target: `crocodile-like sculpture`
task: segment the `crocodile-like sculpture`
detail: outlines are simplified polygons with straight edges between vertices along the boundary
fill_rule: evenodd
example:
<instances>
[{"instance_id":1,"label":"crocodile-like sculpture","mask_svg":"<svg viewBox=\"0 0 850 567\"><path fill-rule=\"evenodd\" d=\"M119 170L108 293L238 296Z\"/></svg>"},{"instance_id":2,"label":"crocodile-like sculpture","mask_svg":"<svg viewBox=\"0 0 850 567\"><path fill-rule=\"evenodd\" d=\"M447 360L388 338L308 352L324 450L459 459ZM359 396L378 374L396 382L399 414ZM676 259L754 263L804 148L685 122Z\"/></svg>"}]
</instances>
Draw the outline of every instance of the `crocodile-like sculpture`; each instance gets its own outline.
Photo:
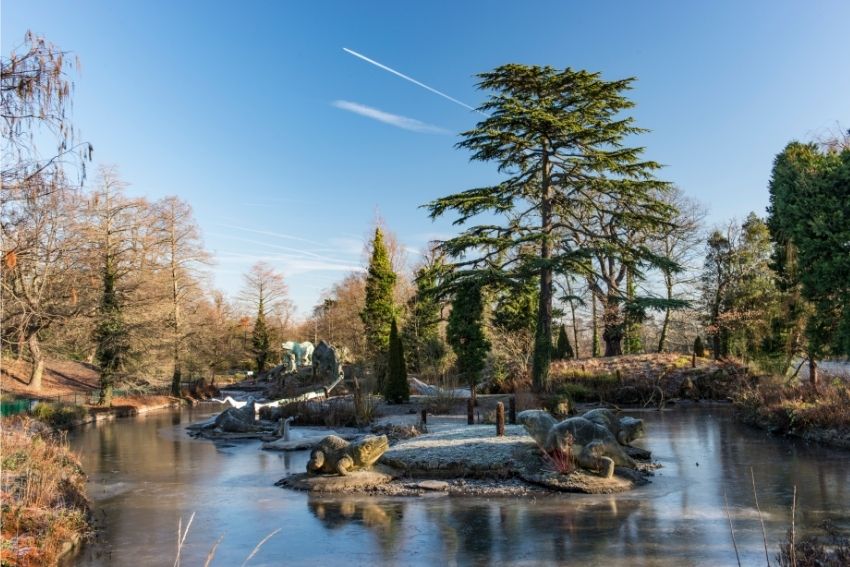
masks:
<instances>
[{"instance_id":1,"label":"crocodile-like sculpture","mask_svg":"<svg viewBox=\"0 0 850 567\"><path fill-rule=\"evenodd\" d=\"M548 412L541 410L525 410L516 417L545 452L550 453L557 450L564 451L570 450L578 465L584 468L599 471L604 478L611 478L617 465L629 468L636 468L636 463L623 449L617 439L609 428L585 417L572 417L557 423Z\"/></svg>"},{"instance_id":2,"label":"crocodile-like sculpture","mask_svg":"<svg viewBox=\"0 0 850 567\"><path fill-rule=\"evenodd\" d=\"M312 450L307 467L307 472L313 474L335 474L344 475L353 470L362 469L370 467L378 460L389 447L387 435L375 436L367 436L358 441L349 442L335 435L328 435Z\"/></svg>"}]
</instances>

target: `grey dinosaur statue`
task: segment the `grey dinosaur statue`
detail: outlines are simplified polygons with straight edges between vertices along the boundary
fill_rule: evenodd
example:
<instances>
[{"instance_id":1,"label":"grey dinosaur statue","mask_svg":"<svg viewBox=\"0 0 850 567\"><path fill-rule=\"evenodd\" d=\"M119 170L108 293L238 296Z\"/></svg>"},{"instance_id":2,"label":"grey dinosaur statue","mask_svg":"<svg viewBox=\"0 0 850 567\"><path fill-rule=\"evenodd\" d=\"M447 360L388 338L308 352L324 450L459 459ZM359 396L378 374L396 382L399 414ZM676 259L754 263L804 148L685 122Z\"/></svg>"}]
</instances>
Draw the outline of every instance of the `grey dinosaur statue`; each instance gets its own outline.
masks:
<instances>
[{"instance_id":1,"label":"grey dinosaur statue","mask_svg":"<svg viewBox=\"0 0 850 567\"><path fill-rule=\"evenodd\" d=\"M564 451L570 450L578 465L585 469L596 470L605 478L612 478L615 466L636 468L636 463L623 449L617 439L609 428L585 417L574 417L558 422L547 412L540 410L525 410L516 417L545 452L550 453L557 450Z\"/></svg>"},{"instance_id":2,"label":"grey dinosaur statue","mask_svg":"<svg viewBox=\"0 0 850 567\"><path fill-rule=\"evenodd\" d=\"M313 474L334 474L345 475L354 470L370 468L390 446L386 435L376 436L367 436L357 441L349 442L335 435L328 435L312 450L307 466L307 472Z\"/></svg>"},{"instance_id":3,"label":"grey dinosaur statue","mask_svg":"<svg viewBox=\"0 0 850 567\"><path fill-rule=\"evenodd\" d=\"M339 350L326 341L322 340L313 351L312 360L313 376L326 381L332 382L338 379L343 374L342 360Z\"/></svg>"},{"instance_id":4,"label":"grey dinosaur statue","mask_svg":"<svg viewBox=\"0 0 850 567\"><path fill-rule=\"evenodd\" d=\"M628 445L634 440L643 436L644 432L644 424L642 419L637 419L629 416L619 417L612 410L605 408L598 408L585 412L581 417L608 428L621 445Z\"/></svg>"}]
</instances>

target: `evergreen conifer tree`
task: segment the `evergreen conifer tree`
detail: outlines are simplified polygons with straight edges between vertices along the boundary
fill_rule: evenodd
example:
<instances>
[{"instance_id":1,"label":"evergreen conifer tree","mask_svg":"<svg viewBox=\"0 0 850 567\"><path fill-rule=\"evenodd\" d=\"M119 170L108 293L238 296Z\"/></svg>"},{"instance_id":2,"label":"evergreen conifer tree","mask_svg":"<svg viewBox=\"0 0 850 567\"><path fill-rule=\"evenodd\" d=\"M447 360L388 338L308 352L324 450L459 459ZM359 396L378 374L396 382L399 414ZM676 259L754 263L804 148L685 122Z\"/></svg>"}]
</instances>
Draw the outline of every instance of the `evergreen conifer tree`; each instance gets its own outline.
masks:
<instances>
[{"instance_id":1,"label":"evergreen conifer tree","mask_svg":"<svg viewBox=\"0 0 850 567\"><path fill-rule=\"evenodd\" d=\"M387 364L386 355L388 351L390 331L395 312L393 298L393 292L397 277L393 270L380 227L376 228L366 282L366 292L365 305L361 315L365 328L368 353L371 358L376 382L376 391L383 393L385 386Z\"/></svg>"},{"instance_id":2,"label":"evergreen conifer tree","mask_svg":"<svg viewBox=\"0 0 850 567\"><path fill-rule=\"evenodd\" d=\"M700 336L697 336L694 341L693 346L693 351L696 356L701 358L705 356L705 350L703 342Z\"/></svg>"},{"instance_id":3,"label":"evergreen conifer tree","mask_svg":"<svg viewBox=\"0 0 850 567\"><path fill-rule=\"evenodd\" d=\"M96 346L95 356L101 373L99 398L98 403L104 406L111 406L113 394L115 375L121 370L129 351L129 344L128 331L124 319L122 306L116 286L117 274L117 268L114 256L107 251L103 272L103 291L98 312L98 322L94 335Z\"/></svg>"},{"instance_id":4,"label":"evergreen conifer tree","mask_svg":"<svg viewBox=\"0 0 850 567\"><path fill-rule=\"evenodd\" d=\"M420 372L425 364L437 362L446 349L439 332L439 324L441 320L441 303L438 293L439 279L444 270L443 260L441 256L429 256L426 262L416 271L416 291L408 304L408 314L402 333L408 367L412 372Z\"/></svg>"},{"instance_id":5,"label":"evergreen conifer tree","mask_svg":"<svg viewBox=\"0 0 850 567\"><path fill-rule=\"evenodd\" d=\"M252 353L255 357L257 372L258 374L265 371L266 363L271 354L271 343L270 332L266 322L264 304L262 298L259 302L257 317L255 321L251 339Z\"/></svg>"},{"instance_id":6,"label":"evergreen conifer tree","mask_svg":"<svg viewBox=\"0 0 850 567\"><path fill-rule=\"evenodd\" d=\"M571 345L564 325L560 325L556 349L556 358L562 360L572 359L574 355L573 349Z\"/></svg>"},{"instance_id":7,"label":"evergreen conifer tree","mask_svg":"<svg viewBox=\"0 0 850 567\"><path fill-rule=\"evenodd\" d=\"M768 225L775 243L774 264L780 276L780 287L790 295L787 333L792 335L794 325L804 311L794 296L796 291L808 302L811 313L805 320L806 352L810 362L810 379L813 384L818 382L817 360L828 355L850 355L850 255L847 251L847 244L850 240L850 141L846 138L820 148L814 144L790 143L775 160L770 183L770 201Z\"/></svg>"},{"instance_id":8,"label":"evergreen conifer tree","mask_svg":"<svg viewBox=\"0 0 850 567\"><path fill-rule=\"evenodd\" d=\"M384 394L385 398L388 403L404 403L409 401L409 387L407 379L407 373L403 342L402 341L397 328L396 320L394 318L391 323L391 327L389 339L389 345L387 369L387 376L385 384Z\"/></svg>"},{"instance_id":9,"label":"evergreen conifer tree","mask_svg":"<svg viewBox=\"0 0 850 567\"><path fill-rule=\"evenodd\" d=\"M645 317L644 311L636 301L635 284L635 275L633 269L628 269L626 276L626 294L627 296L625 308L624 325L624 354L636 354L643 351L643 346L640 333L641 329L641 324Z\"/></svg>"},{"instance_id":10,"label":"evergreen conifer tree","mask_svg":"<svg viewBox=\"0 0 850 567\"><path fill-rule=\"evenodd\" d=\"M514 285L506 286L499 294L495 308L493 312L492 323L504 331L510 332L525 331L534 331L537 317L539 298L539 284L536 278L529 278L518 286Z\"/></svg>"},{"instance_id":11,"label":"evergreen conifer tree","mask_svg":"<svg viewBox=\"0 0 850 567\"><path fill-rule=\"evenodd\" d=\"M468 280L461 283L457 288L448 321L447 330L447 340L457 357L457 368L459 372L465 379L473 392L485 365L486 356L490 348L490 344L485 335L483 325L484 304L480 285L473 281Z\"/></svg>"},{"instance_id":12,"label":"evergreen conifer tree","mask_svg":"<svg viewBox=\"0 0 850 567\"><path fill-rule=\"evenodd\" d=\"M645 228L660 225L670 216L670 209L658 201L659 192L667 190L667 184L655 179L652 173L661 165L641 158L642 148L626 146L627 137L644 131L621 113L634 105L622 93L630 88L633 79L603 81L598 73L568 69L510 64L480 75L479 88L493 92L480 109L488 117L467 133L457 147L471 150L473 160L494 161L508 177L496 185L472 189L428 203L432 219L452 210L458 214L457 224L463 224L480 213L505 215L506 222L473 226L441 245L459 269L456 278L506 277L521 281L534 274L540 279L532 374L533 385L538 391L547 389L552 346L553 273L588 270L587 257L608 240L603 234L586 246L569 236L581 230L588 211ZM634 262L652 261L643 247L619 251ZM510 254L524 249L533 244L535 253Z\"/></svg>"}]
</instances>

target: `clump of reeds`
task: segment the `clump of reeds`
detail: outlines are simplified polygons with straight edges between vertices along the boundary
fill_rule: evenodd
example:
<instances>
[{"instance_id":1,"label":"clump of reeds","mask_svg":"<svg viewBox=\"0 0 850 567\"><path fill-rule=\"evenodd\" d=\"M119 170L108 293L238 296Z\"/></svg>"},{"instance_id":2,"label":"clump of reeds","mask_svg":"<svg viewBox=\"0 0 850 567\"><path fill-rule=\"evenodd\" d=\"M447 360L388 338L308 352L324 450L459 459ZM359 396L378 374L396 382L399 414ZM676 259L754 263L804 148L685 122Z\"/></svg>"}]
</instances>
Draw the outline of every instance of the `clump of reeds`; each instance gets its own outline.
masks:
<instances>
[{"instance_id":1,"label":"clump of reeds","mask_svg":"<svg viewBox=\"0 0 850 567\"><path fill-rule=\"evenodd\" d=\"M575 459L572 450L574 440L572 436L568 434L565 441L564 448L556 448L551 451L543 451L545 463L544 468L553 472L561 474L571 474L576 468Z\"/></svg>"}]
</instances>

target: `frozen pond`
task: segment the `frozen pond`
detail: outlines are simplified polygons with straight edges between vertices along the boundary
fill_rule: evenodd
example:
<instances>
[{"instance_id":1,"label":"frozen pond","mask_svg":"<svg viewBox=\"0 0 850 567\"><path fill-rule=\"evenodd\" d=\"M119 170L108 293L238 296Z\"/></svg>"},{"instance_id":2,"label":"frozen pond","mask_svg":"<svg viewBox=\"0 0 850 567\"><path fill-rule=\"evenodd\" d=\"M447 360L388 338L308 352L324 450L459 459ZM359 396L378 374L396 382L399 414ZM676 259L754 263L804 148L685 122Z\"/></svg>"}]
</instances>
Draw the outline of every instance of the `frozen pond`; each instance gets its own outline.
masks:
<instances>
[{"instance_id":1,"label":"frozen pond","mask_svg":"<svg viewBox=\"0 0 850 567\"><path fill-rule=\"evenodd\" d=\"M223 537L211 565L240 565L259 541L273 530L280 529L258 552L248 565L553 565L565 563L587 565L728 565L736 563L723 501L727 494L743 565L764 564L762 536L753 500L750 466L755 472L759 500L767 528L772 561L789 525L793 488L798 490L798 531L811 531L827 518L843 529L850 528L850 453L809 446L737 424L727 407L699 406L662 412L639 412L647 423L648 438L636 443L649 449L663 465L649 485L621 495L555 495L544 498L466 498L439 496L400 498L358 496L316 497L275 487L274 482L289 473L303 472L308 452L284 453L260 451L258 441L217 443L189 438L184 426L205 417L210 410L165 412L83 428L70 436L90 477L90 494L103 529L97 542L86 547L75 560L76 565L172 565L175 557L178 520L196 513L182 555L182 566L202 566L213 544Z\"/></svg>"}]
</instances>

